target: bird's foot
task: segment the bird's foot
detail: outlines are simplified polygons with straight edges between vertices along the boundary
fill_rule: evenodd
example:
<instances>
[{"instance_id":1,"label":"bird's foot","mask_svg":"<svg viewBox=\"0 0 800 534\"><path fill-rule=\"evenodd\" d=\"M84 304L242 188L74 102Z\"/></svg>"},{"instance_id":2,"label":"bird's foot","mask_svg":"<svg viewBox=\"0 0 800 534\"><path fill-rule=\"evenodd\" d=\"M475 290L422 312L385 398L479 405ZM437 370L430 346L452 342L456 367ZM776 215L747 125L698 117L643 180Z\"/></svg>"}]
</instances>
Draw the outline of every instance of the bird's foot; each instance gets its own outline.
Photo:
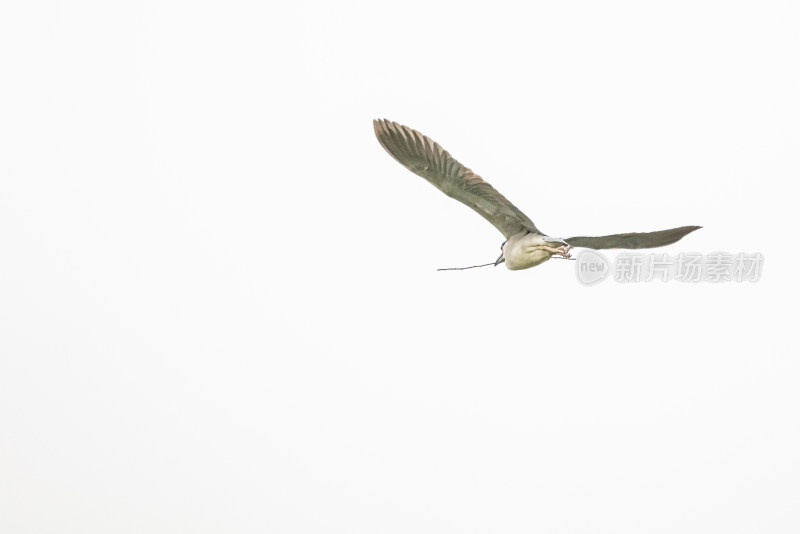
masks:
<instances>
[{"instance_id":1,"label":"bird's foot","mask_svg":"<svg viewBox=\"0 0 800 534\"><path fill-rule=\"evenodd\" d=\"M558 247L550 247L543 244L540 248L549 252L554 256L559 257L566 259L572 259L569 251L573 248L570 244L566 244Z\"/></svg>"}]
</instances>

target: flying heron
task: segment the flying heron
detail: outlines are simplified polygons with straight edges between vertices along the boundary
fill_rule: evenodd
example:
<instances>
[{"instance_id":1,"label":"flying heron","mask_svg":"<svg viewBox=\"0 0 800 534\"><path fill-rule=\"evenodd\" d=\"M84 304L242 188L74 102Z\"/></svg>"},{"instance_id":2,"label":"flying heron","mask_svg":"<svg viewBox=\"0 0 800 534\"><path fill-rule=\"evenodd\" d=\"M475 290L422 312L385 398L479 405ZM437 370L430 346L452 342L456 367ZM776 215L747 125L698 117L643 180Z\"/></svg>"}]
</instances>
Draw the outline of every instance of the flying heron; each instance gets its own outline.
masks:
<instances>
[{"instance_id":1,"label":"flying heron","mask_svg":"<svg viewBox=\"0 0 800 534\"><path fill-rule=\"evenodd\" d=\"M425 179L444 193L470 207L497 228L506 238L501 247L501 253L494 265L504 262L509 270L520 270L536 266L555 256L570 259L570 249L577 247L596 249L638 249L664 246L676 242L701 226L686 226L665 230L640 233L626 233L595 237L585 236L566 238L553 238L539 231L532 221L487 182L457 161L437 143L415 130L395 122L383 119L373 121L375 132L378 140L385 150L404 166Z\"/></svg>"}]
</instances>

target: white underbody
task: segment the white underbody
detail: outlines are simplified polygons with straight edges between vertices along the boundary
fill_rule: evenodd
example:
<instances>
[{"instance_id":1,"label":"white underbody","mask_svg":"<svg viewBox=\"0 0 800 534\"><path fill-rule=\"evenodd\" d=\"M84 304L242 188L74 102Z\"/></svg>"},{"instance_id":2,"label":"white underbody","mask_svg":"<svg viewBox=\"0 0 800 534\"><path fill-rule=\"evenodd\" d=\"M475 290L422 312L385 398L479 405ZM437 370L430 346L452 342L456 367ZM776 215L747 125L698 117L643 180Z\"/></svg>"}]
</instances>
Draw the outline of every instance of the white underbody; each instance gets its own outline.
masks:
<instances>
[{"instance_id":1,"label":"white underbody","mask_svg":"<svg viewBox=\"0 0 800 534\"><path fill-rule=\"evenodd\" d=\"M506 267L511 270L520 270L536 266L548 260L555 254L564 257L569 257L568 251L571 247L563 240L540 234L531 233L524 231L510 237L502 248Z\"/></svg>"}]
</instances>

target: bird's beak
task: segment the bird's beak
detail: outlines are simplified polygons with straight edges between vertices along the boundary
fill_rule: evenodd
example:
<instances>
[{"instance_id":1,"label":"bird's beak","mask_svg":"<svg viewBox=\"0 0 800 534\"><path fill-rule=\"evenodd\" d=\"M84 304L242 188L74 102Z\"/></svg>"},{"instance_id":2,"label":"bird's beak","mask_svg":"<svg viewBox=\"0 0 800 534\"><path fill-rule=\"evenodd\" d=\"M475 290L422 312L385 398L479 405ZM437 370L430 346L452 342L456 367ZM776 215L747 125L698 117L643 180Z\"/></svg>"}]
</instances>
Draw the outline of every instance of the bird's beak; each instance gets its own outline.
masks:
<instances>
[{"instance_id":1,"label":"bird's beak","mask_svg":"<svg viewBox=\"0 0 800 534\"><path fill-rule=\"evenodd\" d=\"M504 256L505 255L501 253L501 254L498 258L494 264L494 266L496 266L504 262L505 261Z\"/></svg>"}]
</instances>

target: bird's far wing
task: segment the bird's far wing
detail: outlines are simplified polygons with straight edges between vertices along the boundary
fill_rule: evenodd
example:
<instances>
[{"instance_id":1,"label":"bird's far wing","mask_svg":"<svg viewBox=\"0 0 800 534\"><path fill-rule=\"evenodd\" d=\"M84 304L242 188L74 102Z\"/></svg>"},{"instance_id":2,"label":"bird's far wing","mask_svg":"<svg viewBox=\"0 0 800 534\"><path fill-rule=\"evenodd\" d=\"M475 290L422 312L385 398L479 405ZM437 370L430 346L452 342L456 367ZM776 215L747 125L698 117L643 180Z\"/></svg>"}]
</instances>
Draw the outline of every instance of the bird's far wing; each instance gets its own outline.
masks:
<instances>
[{"instance_id":1,"label":"bird's far wing","mask_svg":"<svg viewBox=\"0 0 800 534\"><path fill-rule=\"evenodd\" d=\"M629 249L636 249L660 247L676 242L688 234L702 227L699 226L685 226L682 227L659 231L642 233L627 233L604 236L590 237L585 236L566 238L566 242L574 247L581 247L595 249L610 249L614 248Z\"/></svg>"},{"instance_id":2,"label":"bird's far wing","mask_svg":"<svg viewBox=\"0 0 800 534\"><path fill-rule=\"evenodd\" d=\"M409 170L421 176L449 196L469 206L492 224L507 238L523 230L539 233L532 221L487 182L457 161L438 144L415 130L388 120L373 120L376 137L385 150Z\"/></svg>"}]
</instances>

